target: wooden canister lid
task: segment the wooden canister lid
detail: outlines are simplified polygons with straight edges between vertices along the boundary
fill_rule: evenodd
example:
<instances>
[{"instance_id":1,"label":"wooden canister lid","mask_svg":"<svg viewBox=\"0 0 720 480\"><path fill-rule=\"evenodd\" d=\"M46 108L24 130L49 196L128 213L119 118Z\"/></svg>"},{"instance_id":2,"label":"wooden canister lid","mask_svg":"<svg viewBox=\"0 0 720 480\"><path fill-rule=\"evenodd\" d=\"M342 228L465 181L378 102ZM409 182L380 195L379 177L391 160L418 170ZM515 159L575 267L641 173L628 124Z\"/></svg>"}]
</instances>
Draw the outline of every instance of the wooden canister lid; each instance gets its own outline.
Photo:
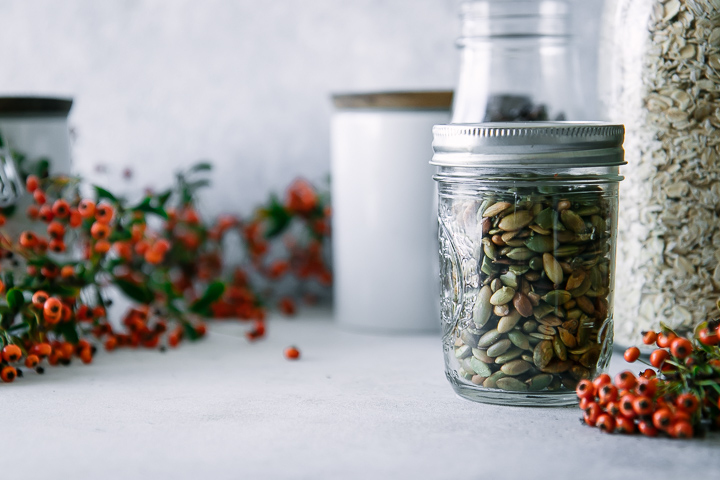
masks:
<instances>
[{"instance_id":1,"label":"wooden canister lid","mask_svg":"<svg viewBox=\"0 0 720 480\"><path fill-rule=\"evenodd\" d=\"M332 98L334 106L338 109L379 109L402 110L450 110L452 103L453 91L405 91L403 92L385 92L342 94L334 94Z\"/></svg>"}]
</instances>

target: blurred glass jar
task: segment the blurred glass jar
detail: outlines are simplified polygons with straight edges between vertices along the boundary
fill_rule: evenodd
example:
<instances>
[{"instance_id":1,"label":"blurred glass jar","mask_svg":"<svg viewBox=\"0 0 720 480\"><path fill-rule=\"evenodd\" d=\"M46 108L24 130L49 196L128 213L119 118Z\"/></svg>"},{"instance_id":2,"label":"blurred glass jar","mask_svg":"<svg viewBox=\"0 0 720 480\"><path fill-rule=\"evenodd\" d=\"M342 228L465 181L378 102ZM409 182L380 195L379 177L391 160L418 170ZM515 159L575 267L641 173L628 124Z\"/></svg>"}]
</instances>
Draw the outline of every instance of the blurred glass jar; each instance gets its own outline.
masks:
<instances>
[{"instance_id":1,"label":"blurred glass jar","mask_svg":"<svg viewBox=\"0 0 720 480\"><path fill-rule=\"evenodd\" d=\"M716 305L720 290L720 120L720 3L716 0L608 0L601 39L600 98L604 119L626 123L627 180L620 188L623 207L619 216L618 262L624 267L618 274L616 341L622 346L638 345L642 331L660 328L660 321L683 334L691 333L695 325L719 314Z\"/></svg>"},{"instance_id":2,"label":"blurred glass jar","mask_svg":"<svg viewBox=\"0 0 720 480\"><path fill-rule=\"evenodd\" d=\"M462 34L458 42L461 52L460 73L453 104L452 123L465 123L513 121L575 120L584 119L583 101L570 32L570 9L568 0L478 0L465 2L462 7Z\"/></svg>"},{"instance_id":3,"label":"blurred glass jar","mask_svg":"<svg viewBox=\"0 0 720 480\"><path fill-rule=\"evenodd\" d=\"M623 129L621 125L561 122L438 125L434 129L434 156L431 163L437 166L441 294L441 316L446 375L457 393L468 399L490 403L521 405L566 405L578 402L574 389L580 379L592 378L606 368L612 351L614 283L619 166L623 164Z\"/></svg>"}]
</instances>

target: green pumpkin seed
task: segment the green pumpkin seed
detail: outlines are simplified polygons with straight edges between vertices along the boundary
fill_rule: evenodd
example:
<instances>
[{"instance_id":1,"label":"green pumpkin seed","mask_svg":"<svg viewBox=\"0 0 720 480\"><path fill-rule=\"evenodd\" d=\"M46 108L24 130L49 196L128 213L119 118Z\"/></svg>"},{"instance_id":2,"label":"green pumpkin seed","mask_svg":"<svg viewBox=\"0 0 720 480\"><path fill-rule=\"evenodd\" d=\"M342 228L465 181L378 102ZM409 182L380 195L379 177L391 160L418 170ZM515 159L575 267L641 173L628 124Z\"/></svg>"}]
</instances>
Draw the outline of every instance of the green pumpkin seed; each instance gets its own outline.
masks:
<instances>
[{"instance_id":1,"label":"green pumpkin seed","mask_svg":"<svg viewBox=\"0 0 720 480\"><path fill-rule=\"evenodd\" d=\"M551 341L544 340L539 343L535 348L533 354L533 362L538 368L543 369L549 364L553 357L553 349Z\"/></svg>"},{"instance_id":2,"label":"green pumpkin seed","mask_svg":"<svg viewBox=\"0 0 720 480\"><path fill-rule=\"evenodd\" d=\"M532 368L532 364L529 363L521 359L516 359L502 365L501 371L509 376L515 376L520 375L526 372Z\"/></svg>"},{"instance_id":3,"label":"green pumpkin seed","mask_svg":"<svg viewBox=\"0 0 720 480\"><path fill-rule=\"evenodd\" d=\"M526 384L515 378L511 377L504 377L497 380L496 383L497 388L508 391L527 391L528 387Z\"/></svg>"},{"instance_id":4,"label":"green pumpkin seed","mask_svg":"<svg viewBox=\"0 0 720 480\"><path fill-rule=\"evenodd\" d=\"M559 243L553 238L549 236L533 235L525 241L525 245L531 250L538 253L542 253L549 252L553 250L559 246Z\"/></svg>"},{"instance_id":5,"label":"green pumpkin seed","mask_svg":"<svg viewBox=\"0 0 720 480\"><path fill-rule=\"evenodd\" d=\"M589 368L584 368L578 365L574 365L574 366L570 368L570 375L576 380L590 379L591 376Z\"/></svg>"},{"instance_id":6,"label":"green pumpkin seed","mask_svg":"<svg viewBox=\"0 0 720 480\"><path fill-rule=\"evenodd\" d=\"M493 305L503 305L510 302L515 294L515 290L512 288L504 286L491 295L490 302Z\"/></svg>"},{"instance_id":7,"label":"green pumpkin seed","mask_svg":"<svg viewBox=\"0 0 720 480\"><path fill-rule=\"evenodd\" d=\"M516 289L518 286L517 278L516 274L515 274L511 272L507 272L499 277L503 284L503 285Z\"/></svg>"},{"instance_id":8,"label":"green pumpkin seed","mask_svg":"<svg viewBox=\"0 0 720 480\"><path fill-rule=\"evenodd\" d=\"M482 336L478 342L478 348L487 348L498 340L502 335L502 333L498 332L497 329L494 329L489 331Z\"/></svg>"},{"instance_id":9,"label":"green pumpkin seed","mask_svg":"<svg viewBox=\"0 0 720 480\"><path fill-rule=\"evenodd\" d=\"M510 231L520 230L530 224L533 220L533 216L532 212L525 210L520 210L506 216L499 222L498 227L503 230Z\"/></svg>"},{"instance_id":10,"label":"green pumpkin seed","mask_svg":"<svg viewBox=\"0 0 720 480\"><path fill-rule=\"evenodd\" d=\"M548 278L554 284L559 285L563 280L563 271L561 266L559 262L549 253L544 253L542 257L543 267L546 274Z\"/></svg>"},{"instance_id":11,"label":"green pumpkin seed","mask_svg":"<svg viewBox=\"0 0 720 480\"><path fill-rule=\"evenodd\" d=\"M492 304L490 303L490 299L493 293L491 289L487 284L479 290L478 297L473 308L473 321L477 326L482 327L487 323L491 315L492 309Z\"/></svg>"},{"instance_id":12,"label":"green pumpkin seed","mask_svg":"<svg viewBox=\"0 0 720 480\"><path fill-rule=\"evenodd\" d=\"M596 312L592 301L588 298L584 296L577 296L576 299L577 305L581 311L588 315L592 315Z\"/></svg>"},{"instance_id":13,"label":"green pumpkin seed","mask_svg":"<svg viewBox=\"0 0 720 480\"><path fill-rule=\"evenodd\" d=\"M487 377L483 377L479 375L475 375L471 378L471 382L476 385L480 385L484 382Z\"/></svg>"},{"instance_id":14,"label":"green pumpkin seed","mask_svg":"<svg viewBox=\"0 0 720 480\"><path fill-rule=\"evenodd\" d=\"M583 246L573 245L562 245L554 251L554 256L562 258L572 256L579 254L583 250Z\"/></svg>"},{"instance_id":15,"label":"green pumpkin seed","mask_svg":"<svg viewBox=\"0 0 720 480\"><path fill-rule=\"evenodd\" d=\"M596 206L584 206L586 207L582 207L576 211L577 215L582 216L587 216L594 215L600 212L600 208Z\"/></svg>"},{"instance_id":16,"label":"green pumpkin seed","mask_svg":"<svg viewBox=\"0 0 720 480\"><path fill-rule=\"evenodd\" d=\"M555 309L556 308L551 305L546 304L542 304L533 309L533 314L535 318L539 320L540 319L554 311Z\"/></svg>"},{"instance_id":17,"label":"green pumpkin seed","mask_svg":"<svg viewBox=\"0 0 720 480\"><path fill-rule=\"evenodd\" d=\"M502 282L499 278L495 278L490 282L491 289L493 293L499 290L503 286Z\"/></svg>"},{"instance_id":18,"label":"green pumpkin seed","mask_svg":"<svg viewBox=\"0 0 720 480\"><path fill-rule=\"evenodd\" d=\"M537 271L542 270L543 268L543 262L542 258L538 257L534 257L532 258L531 258L528 264L530 268L531 269Z\"/></svg>"},{"instance_id":19,"label":"green pumpkin seed","mask_svg":"<svg viewBox=\"0 0 720 480\"><path fill-rule=\"evenodd\" d=\"M580 364L588 368L592 368L596 367L599 359L599 352L595 347L582 355L579 360Z\"/></svg>"},{"instance_id":20,"label":"green pumpkin seed","mask_svg":"<svg viewBox=\"0 0 720 480\"><path fill-rule=\"evenodd\" d=\"M526 336L521 332L516 330L512 330L512 331L508 333L508 337L515 346L523 350L529 350L530 348L529 342Z\"/></svg>"},{"instance_id":21,"label":"green pumpkin seed","mask_svg":"<svg viewBox=\"0 0 720 480\"><path fill-rule=\"evenodd\" d=\"M516 310L512 310L507 316L504 316L498 321L497 330L502 333L506 333L511 331L515 327L519 321L521 317L520 313Z\"/></svg>"},{"instance_id":22,"label":"green pumpkin seed","mask_svg":"<svg viewBox=\"0 0 720 480\"><path fill-rule=\"evenodd\" d=\"M590 275L586 275L586 276L581 285L577 288L571 291L571 295L576 298L583 296L589 291L592 285Z\"/></svg>"},{"instance_id":23,"label":"green pumpkin seed","mask_svg":"<svg viewBox=\"0 0 720 480\"><path fill-rule=\"evenodd\" d=\"M572 367L574 363L569 360L563 361L555 360L550 362L547 366L540 370L546 373L554 373L552 374L562 373L568 370Z\"/></svg>"},{"instance_id":24,"label":"green pumpkin seed","mask_svg":"<svg viewBox=\"0 0 720 480\"><path fill-rule=\"evenodd\" d=\"M597 215L593 215L590 219L591 224L597 233L598 232L605 232L606 228L606 224L605 220L601 217Z\"/></svg>"},{"instance_id":25,"label":"green pumpkin seed","mask_svg":"<svg viewBox=\"0 0 720 480\"><path fill-rule=\"evenodd\" d=\"M485 363L489 364L494 362L494 361L493 357L488 356L485 350L474 348L472 350L472 356Z\"/></svg>"},{"instance_id":26,"label":"green pumpkin seed","mask_svg":"<svg viewBox=\"0 0 720 480\"><path fill-rule=\"evenodd\" d=\"M513 205L507 202L497 202L491 206L486 209L483 213L482 217L492 217L498 215L508 209Z\"/></svg>"},{"instance_id":27,"label":"green pumpkin seed","mask_svg":"<svg viewBox=\"0 0 720 480\"><path fill-rule=\"evenodd\" d=\"M534 232L540 235L550 235L552 232L552 230L546 229L543 228L538 225L531 225L527 228L529 228Z\"/></svg>"},{"instance_id":28,"label":"green pumpkin seed","mask_svg":"<svg viewBox=\"0 0 720 480\"><path fill-rule=\"evenodd\" d=\"M532 251L527 248L523 247L514 247L510 251L506 253L506 256L511 259L520 261L527 260L535 256L535 252Z\"/></svg>"},{"instance_id":29,"label":"green pumpkin seed","mask_svg":"<svg viewBox=\"0 0 720 480\"><path fill-rule=\"evenodd\" d=\"M550 336L552 339L552 336L556 335L556 330L552 327L550 327L545 325L542 325L538 326L538 332L542 334Z\"/></svg>"},{"instance_id":30,"label":"green pumpkin seed","mask_svg":"<svg viewBox=\"0 0 720 480\"><path fill-rule=\"evenodd\" d=\"M576 288L580 287L585 278L586 274L584 270L577 270L573 271L567 281L565 289L568 291L574 290Z\"/></svg>"},{"instance_id":31,"label":"green pumpkin seed","mask_svg":"<svg viewBox=\"0 0 720 480\"><path fill-rule=\"evenodd\" d=\"M462 368L459 368L458 371L458 375L463 378L467 380L471 380L473 376L474 375L466 371Z\"/></svg>"},{"instance_id":32,"label":"green pumpkin seed","mask_svg":"<svg viewBox=\"0 0 720 480\"><path fill-rule=\"evenodd\" d=\"M559 221L557 212L551 208L547 208L536 215L534 220L537 225L546 230L565 230L565 228Z\"/></svg>"},{"instance_id":33,"label":"green pumpkin seed","mask_svg":"<svg viewBox=\"0 0 720 480\"><path fill-rule=\"evenodd\" d=\"M508 270L517 276L519 276L525 274L530 268L529 266L525 265L511 265Z\"/></svg>"},{"instance_id":34,"label":"green pumpkin seed","mask_svg":"<svg viewBox=\"0 0 720 480\"><path fill-rule=\"evenodd\" d=\"M487 355L494 358L499 356L508 351L512 345L511 341L507 338L498 341L487 349Z\"/></svg>"},{"instance_id":35,"label":"green pumpkin seed","mask_svg":"<svg viewBox=\"0 0 720 480\"><path fill-rule=\"evenodd\" d=\"M492 373L492 371L488 365L479 360L474 356L470 359L470 363L474 372L480 376L489 377Z\"/></svg>"},{"instance_id":36,"label":"green pumpkin seed","mask_svg":"<svg viewBox=\"0 0 720 480\"><path fill-rule=\"evenodd\" d=\"M523 332L527 333L534 332L537 328L538 324L536 321L532 320L527 320L522 326L522 328Z\"/></svg>"},{"instance_id":37,"label":"green pumpkin seed","mask_svg":"<svg viewBox=\"0 0 720 480\"><path fill-rule=\"evenodd\" d=\"M496 253L496 248L495 244L493 244L489 238L486 237L482 239L483 249L484 254L488 257L494 260L497 258Z\"/></svg>"},{"instance_id":38,"label":"green pumpkin seed","mask_svg":"<svg viewBox=\"0 0 720 480\"><path fill-rule=\"evenodd\" d=\"M577 214L571 210L563 210L560 215L561 221L566 228L572 231L577 234L585 232L585 223L583 219Z\"/></svg>"},{"instance_id":39,"label":"green pumpkin seed","mask_svg":"<svg viewBox=\"0 0 720 480\"><path fill-rule=\"evenodd\" d=\"M504 364L521 356L524 350L520 348L512 348L505 353L499 356L495 359L495 363L500 365Z\"/></svg>"},{"instance_id":40,"label":"green pumpkin seed","mask_svg":"<svg viewBox=\"0 0 720 480\"><path fill-rule=\"evenodd\" d=\"M456 358L461 359L465 358L471 355L472 354L471 347L467 345L464 345L460 347L455 349L455 354Z\"/></svg>"},{"instance_id":41,"label":"green pumpkin seed","mask_svg":"<svg viewBox=\"0 0 720 480\"><path fill-rule=\"evenodd\" d=\"M554 290L549 292L543 297L542 297L545 302L551 305L561 305L568 301L572 298L572 294L570 292L563 290Z\"/></svg>"},{"instance_id":42,"label":"green pumpkin seed","mask_svg":"<svg viewBox=\"0 0 720 480\"><path fill-rule=\"evenodd\" d=\"M547 388L550 384L554 377L549 374L540 374L535 376L528 380L529 390L532 391L539 391Z\"/></svg>"},{"instance_id":43,"label":"green pumpkin seed","mask_svg":"<svg viewBox=\"0 0 720 480\"><path fill-rule=\"evenodd\" d=\"M491 259L487 256L483 256L483 260L482 262L481 269L480 270L487 275L492 275L496 269L495 265L493 264Z\"/></svg>"},{"instance_id":44,"label":"green pumpkin seed","mask_svg":"<svg viewBox=\"0 0 720 480\"><path fill-rule=\"evenodd\" d=\"M525 240L522 238L518 238L505 242L507 246L516 248L517 247L521 247L525 245Z\"/></svg>"},{"instance_id":45,"label":"green pumpkin seed","mask_svg":"<svg viewBox=\"0 0 720 480\"><path fill-rule=\"evenodd\" d=\"M480 336L473 333L466 329L460 333L460 337L465 344L475 348L480 337Z\"/></svg>"},{"instance_id":46,"label":"green pumpkin seed","mask_svg":"<svg viewBox=\"0 0 720 480\"><path fill-rule=\"evenodd\" d=\"M491 375L483 382L483 386L487 388L497 388L497 386L496 382L500 379L505 377L506 376L503 372L499 371L497 371Z\"/></svg>"},{"instance_id":47,"label":"green pumpkin seed","mask_svg":"<svg viewBox=\"0 0 720 480\"><path fill-rule=\"evenodd\" d=\"M563 322L557 316L553 315L547 315L537 320L539 323L545 326L550 327L556 327L561 326Z\"/></svg>"}]
</instances>

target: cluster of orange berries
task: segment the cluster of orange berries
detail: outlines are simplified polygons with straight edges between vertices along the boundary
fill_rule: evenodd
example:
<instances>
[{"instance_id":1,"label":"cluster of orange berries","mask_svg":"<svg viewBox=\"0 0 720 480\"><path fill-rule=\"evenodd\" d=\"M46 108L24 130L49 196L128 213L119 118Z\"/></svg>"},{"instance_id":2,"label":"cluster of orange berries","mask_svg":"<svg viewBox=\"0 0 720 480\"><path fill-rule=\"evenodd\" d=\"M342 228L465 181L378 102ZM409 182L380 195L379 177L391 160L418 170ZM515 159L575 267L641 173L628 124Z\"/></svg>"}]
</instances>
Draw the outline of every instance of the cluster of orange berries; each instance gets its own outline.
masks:
<instances>
[{"instance_id":1,"label":"cluster of orange berries","mask_svg":"<svg viewBox=\"0 0 720 480\"><path fill-rule=\"evenodd\" d=\"M720 429L720 396L716 390L720 383L720 360L713 349L718 343L719 328L716 321L706 323L696 336L700 345L696 348L690 340L671 332L644 331L643 344L658 346L649 356L649 366L655 367L659 373L649 367L637 377L629 371L622 372L615 377L614 385L608 374L602 374L592 381L583 379L576 388L585 423L609 433L641 433L648 436L655 436L662 432L674 438L689 438L698 433L698 428L702 423ZM642 358L638 347L629 347L624 354L624 359L630 363L640 361L647 364Z\"/></svg>"},{"instance_id":2,"label":"cluster of orange berries","mask_svg":"<svg viewBox=\"0 0 720 480\"><path fill-rule=\"evenodd\" d=\"M576 389L583 415L584 422L591 426L600 428L603 432L632 434L638 431L647 436L655 436L662 431L675 438L691 438L694 434L692 416L698 408L699 401L693 393L684 393L673 398L668 396L658 396L658 391L661 381L650 368L637 377L629 371L622 372L616 376L614 385L610 376L603 373L594 380L581 380Z\"/></svg>"},{"instance_id":3,"label":"cluster of orange berries","mask_svg":"<svg viewBox=\"0 0 720 480\"><path fill-rule=\"evenodd\" d=\"M0 379L7 383L13 382L16 378L23 376L23 371L16 365L21 363L29 369L33 369L40 374L45 373L41 364L43 359L47 359L48 364L54 366L59 364L64 365L69 365L73 357L77 357L85 364L91 363L96 350L87 340L80 339L77 344L55 340L50 342L43 342L25 345L25 351L15 344L7 344L2 348L0 366Z\"/></svg>"}]
</instances>

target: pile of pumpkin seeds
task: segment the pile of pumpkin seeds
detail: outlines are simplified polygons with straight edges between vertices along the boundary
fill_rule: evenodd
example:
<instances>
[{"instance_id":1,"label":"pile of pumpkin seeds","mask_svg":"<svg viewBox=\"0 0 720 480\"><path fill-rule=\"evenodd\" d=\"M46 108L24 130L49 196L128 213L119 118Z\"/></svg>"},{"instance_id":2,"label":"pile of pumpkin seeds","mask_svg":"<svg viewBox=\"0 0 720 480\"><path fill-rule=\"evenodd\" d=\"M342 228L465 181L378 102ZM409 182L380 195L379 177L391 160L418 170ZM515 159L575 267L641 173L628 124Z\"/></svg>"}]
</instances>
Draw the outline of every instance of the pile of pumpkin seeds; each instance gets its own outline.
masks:
<instances>
[{"instance_id":1,"label":"pile of pumpkin seeds","mask_svg":"<svg viewBox=\"0 0 720 480\"><path fill-rule=\"evenodd\" d=\"M464 294L464 318L456 323L452 335L454 360L447 365L455 365L457 377L478 386L509 391L549 391L574 389L579 380L592 377L607 364L612 344L611 288L614 253L614 219L611 214L615 201L604 197L601 190L587 192L560 192L548 194L513 195L506 198L494 195L480 202L453 198L456 212L464 212L453 220L460 223L470 220L474 225L476 249L474 254L478 272L478 288Z\"/></svg>"}]
</instances>

